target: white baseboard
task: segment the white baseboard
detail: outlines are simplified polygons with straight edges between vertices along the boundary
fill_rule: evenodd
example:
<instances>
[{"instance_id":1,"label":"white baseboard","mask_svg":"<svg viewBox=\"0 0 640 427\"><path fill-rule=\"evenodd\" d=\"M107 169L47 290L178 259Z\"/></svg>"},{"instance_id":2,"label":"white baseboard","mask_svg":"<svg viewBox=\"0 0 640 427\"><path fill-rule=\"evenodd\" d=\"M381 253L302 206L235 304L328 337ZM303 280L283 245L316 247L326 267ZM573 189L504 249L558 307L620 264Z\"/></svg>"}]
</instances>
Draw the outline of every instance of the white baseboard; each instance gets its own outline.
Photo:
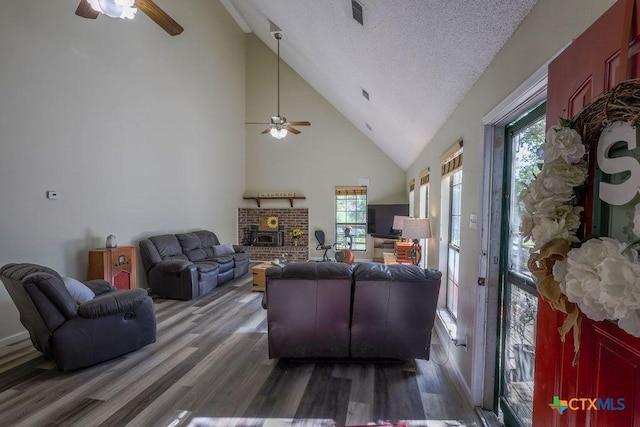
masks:
<instances>
[{"instance_id":1,"label":"white baseboard","mask_svg":"<svg viewBox=\"0 0 640 427\"><path fill-rule=\"evenodd\" d=\"M472 395L470 387L466 382L457 364L451 357L450 352L448 359L450 363L451 371L455 376L459 387L459 391L464 395L469 405L473 406ZM449 345L451 344L451 340L456 337L451 336L450 332L438 314L437 314L434 328L442 345L446 347L449 353Z\"/></svg>"},{"instance_id":2,"label":"white baseboard","mask_svg":"<svg viewBox=\"0 0 640 427\"><path fill-rule=\"evenodd\" d=\"M2 347L7 346L19 341L29 338L29 334L27 330L4 338L0 338L0 347Z\"/></svg>"}]
</instances>

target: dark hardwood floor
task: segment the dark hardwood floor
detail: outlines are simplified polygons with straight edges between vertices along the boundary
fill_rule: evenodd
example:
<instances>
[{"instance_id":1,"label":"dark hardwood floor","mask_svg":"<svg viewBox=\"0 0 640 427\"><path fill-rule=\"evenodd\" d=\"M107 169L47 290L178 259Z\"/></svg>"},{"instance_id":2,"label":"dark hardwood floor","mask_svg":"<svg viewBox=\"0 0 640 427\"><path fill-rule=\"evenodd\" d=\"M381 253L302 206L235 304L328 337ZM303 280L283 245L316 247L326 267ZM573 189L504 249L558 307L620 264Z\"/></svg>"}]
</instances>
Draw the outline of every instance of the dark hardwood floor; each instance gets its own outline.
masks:
<instances>
[{"instance_id":1,"label":"dark hardwood floor","mask_svg":"<svg viewBox=\"0 0 640 427\"><path fill-rule=\"evenodd\" d=\"M343 426L385 421L406 421L409 426L481 426L481 422L455 386L443 348L434 341L431 360L397 362L297 361L268 359L266 315L260 304L262 293L252 293L250 274L215 289L213 293L192 301L155 300L158 325L157 342L138 351L96 366L69 373L58 371L53 363L34 350L29 339L0 349L0 426L125 426Z\"/></svg>"}]
</instances>

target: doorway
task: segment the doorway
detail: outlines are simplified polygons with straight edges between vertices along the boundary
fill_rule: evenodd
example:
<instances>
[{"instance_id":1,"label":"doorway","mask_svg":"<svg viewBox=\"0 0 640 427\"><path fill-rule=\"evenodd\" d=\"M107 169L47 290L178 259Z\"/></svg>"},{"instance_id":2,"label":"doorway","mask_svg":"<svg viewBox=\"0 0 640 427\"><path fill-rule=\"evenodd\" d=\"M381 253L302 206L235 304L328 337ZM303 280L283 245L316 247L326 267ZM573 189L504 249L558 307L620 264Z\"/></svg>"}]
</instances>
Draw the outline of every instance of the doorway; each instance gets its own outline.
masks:
<instances>
[{"instance_id":1,"label":"doorway","mask_svg":"<svg viewBox=\"0 0 640 427\"><path fill-rule=\"evenodd\" d=\"M523 220L524 208L518 197L521 191L535 178L542 160L542 147L545 137L546 120L545 113L547 104L543 103L508 125L505 129L505 138L503 172L503 190L501 244L499 319L498 329L500 346L498 346L496 383L497 398L506 426L532 426L535 342L538 299L535 284L527 266L527 262L533 243L524 239L520 233L520 226Z\"/></svg>"}]
</instances>

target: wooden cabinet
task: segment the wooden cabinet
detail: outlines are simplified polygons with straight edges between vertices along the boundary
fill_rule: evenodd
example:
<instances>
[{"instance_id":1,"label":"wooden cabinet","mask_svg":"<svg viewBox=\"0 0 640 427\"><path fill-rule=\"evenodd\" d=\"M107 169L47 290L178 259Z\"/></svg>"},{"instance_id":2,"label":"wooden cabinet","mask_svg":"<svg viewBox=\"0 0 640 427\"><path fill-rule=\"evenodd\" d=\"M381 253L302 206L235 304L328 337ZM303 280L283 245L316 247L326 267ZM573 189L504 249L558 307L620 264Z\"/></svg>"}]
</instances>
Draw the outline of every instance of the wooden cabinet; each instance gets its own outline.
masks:
<instances>
[{"instance_id":1,"label":"wooden cabinet","mask_svg":"<svg viewBox=\"0 0 640 427\"><path fill-rule=\"evenodd\" d=\"M129 289L136 288L136 256L135 247L129 246L109 248L101 248L89 251L88 279L102 279L107 281L119 289Z\"/></svg>"},{"instance_id":2,"label":"wooden cabinet","mask_svg":"<svg viewBox=\"0 0 640 427\"><path fill-rule=\"evenodd\" d=\"M266 289L266 270L273 265L270 261L267 263L262 263L257 265L252 268L253 278L253 284L252 291L260 291L264 292Z\"/></svg>"},{"instance_id":3,"label":"wooden cabinet","mask_svg":"<svg viewBox=\"0 0 640 427\"><path fill-rule=\"evenodd\" d=\"M416 258L417 252L415 249L413 242L396 242L395 245L396 255L396 259L397 263L414 264L414 259Z\"/></svg>"}]
</instances>

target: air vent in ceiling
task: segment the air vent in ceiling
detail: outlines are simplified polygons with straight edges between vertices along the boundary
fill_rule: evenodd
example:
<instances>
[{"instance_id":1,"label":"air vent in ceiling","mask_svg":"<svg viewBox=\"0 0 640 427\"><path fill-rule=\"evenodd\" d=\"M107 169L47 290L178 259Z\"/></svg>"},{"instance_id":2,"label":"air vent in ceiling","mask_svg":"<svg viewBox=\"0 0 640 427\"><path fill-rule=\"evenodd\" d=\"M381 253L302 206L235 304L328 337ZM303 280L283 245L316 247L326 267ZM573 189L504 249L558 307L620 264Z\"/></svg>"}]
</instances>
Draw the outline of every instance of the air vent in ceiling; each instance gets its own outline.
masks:
<instances>
[{"instance_id":1,"label":"air vent in ceiling","mask_svg":"<svg viewBox=\"0 0 640 427\"><path fill-rule=\"evenodd\" d=\"M355 0L352 0L351 3L352 7L353 19L357 21L359 24L364 25L363 22L363 8L362 4Z\"/></svg>"},{"instance_id":2,"label":"air vent in ceiling","mask_svg":"<svg viewBox=\"0 0 640 427\"><path fill-rule=\"evenodd\" d=\"M372 128L370 124L365 122L365 125L369 131L372 131Z\"/></svg>"},{"instance_id":3,"label":"air vent in ceiling","mask_svg":"<svg viewBox=\"0 0 640 427\"><path fill-rule=\"evenodd\" d=\"M363 88L362 89L362 96L368 100L370 100L370 97L368 92Z\"/></svg>"}]
</instances>

